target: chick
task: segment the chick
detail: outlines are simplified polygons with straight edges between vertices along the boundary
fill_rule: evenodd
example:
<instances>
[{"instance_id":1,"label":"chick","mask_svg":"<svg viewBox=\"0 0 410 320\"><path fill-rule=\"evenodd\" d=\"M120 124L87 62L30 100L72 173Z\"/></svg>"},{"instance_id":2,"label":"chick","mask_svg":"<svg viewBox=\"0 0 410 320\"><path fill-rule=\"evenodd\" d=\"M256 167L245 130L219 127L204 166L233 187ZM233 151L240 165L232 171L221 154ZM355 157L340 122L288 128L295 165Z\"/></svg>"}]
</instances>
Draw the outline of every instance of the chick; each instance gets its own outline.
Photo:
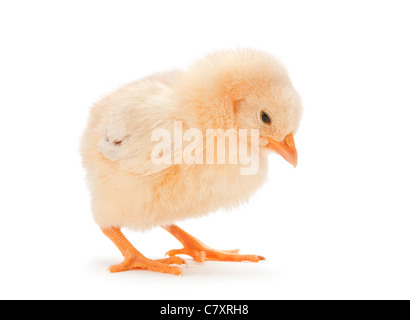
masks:
<instances>
[{"instance_id":1,"label":"chick","mask_svg":"<svg viewBox=\"0 0 410 320\"><path fill-rule=\"evenodd\" d=\"M265 181L267 174L267 157L270 150L274 150L293 165L297 165L297 154L293 137L298 127L301 115L301 102L298 94L293 87L285 68L277 59L266 53L247 49L236 49L217 52L206 56L185 70L176 70L149 76L121 87L103 98L91 108L89 121L82 137L81 152L91 195L92 211L96 222L108 238L112 240L124 256L123 262L110 267L109 271L116 272L134 269L145 269L178 275L183 272L178 265L186 262L176 254L185 254L200 262L207 260L234 261L261 261L264 257L256 255L240 255L237 250L214 250L178 227L173 223L187 218L203 216L220 208L232 208L246 201ZM215 164L199 161L193 163L157 162L152 158L153 150L158 143L153 137L153 132L159 128L167 131L175 138L175 123L180 123L184 130L194 128L204 133L208 129L237 130L244 129L258 129L258 171L252 174L241 174L242 165L238 163ZM168 259L152 260L142 255L122 234L121 228L126 227L135 230L144 230L160 225L182 243L183 248L167 251ZM162 149L159 155L163 157L172 153L174 161L187 144L185 140L181 146L174 142L170 147ZM203 142L196 146L202 148L196 157L204 158L211 150Z\"/></svg>"}]
</instances>

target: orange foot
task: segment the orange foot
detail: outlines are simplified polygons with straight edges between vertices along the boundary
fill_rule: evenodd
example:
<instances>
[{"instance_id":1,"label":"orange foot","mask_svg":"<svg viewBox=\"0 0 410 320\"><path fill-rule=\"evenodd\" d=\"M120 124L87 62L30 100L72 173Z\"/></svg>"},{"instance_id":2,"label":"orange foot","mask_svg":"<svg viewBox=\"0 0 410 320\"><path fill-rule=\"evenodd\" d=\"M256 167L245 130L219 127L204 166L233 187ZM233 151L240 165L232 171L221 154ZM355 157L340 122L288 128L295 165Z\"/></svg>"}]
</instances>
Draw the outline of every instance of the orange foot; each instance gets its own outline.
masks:
<instances>
[{"instance_id":1,"label":"orange foot","mask_svg":"<svg viewBox=\"0 0 410 320\"><path fill-rule=\"evenodd\" d=\"M186 263L181 257L172 257L164 259L152 260L145 257L136 249L132 245L121 232L119 228L112 227L102 229L103 233L112 240L115 245L119 248L124 257L124 261L122 263L109 267L109 272L120 272L129 270L144 269L153 271L178 275L182 274L183 272L181 268L169 264L174 264L181 265Z\"/></svg>"},{"instance_id":2,"label":"orange foot","mask_svg":"<svg viewBox=\"0 0 410 320\"><path fill-rule=\"evenodd\" d=\"M113 273L125 271L130 270L145 269L147 270L178 275L182 274L183 272L181 268L174 266L169 265L172 264L176 264L181 265L186 263L182 258L176 257L172 257L165 259L152 260L147 258L137 251L135 253L125 257L124 261L119 264L111 266L108 270Z\"/></svg>"},{"instance_id":3,"label":"orange foot","mask_svg":"<svg viewBox=\"0 0 410 320\"><path fill-rule=\"evenodd\" d=\"M261 256L257 255L246 255L238 254L239 250L216 250L209 247L197 239L175 225L169 225L171 226L162 227L174 236L183 244L184 248L171 250L165 254L173 258L177 254L185 254L191 256L194 260L199 262L203 262L207 260L220 261L246 261L257 262L261 260L265 260L265 258Z\"/></svg>"}]
</instances>

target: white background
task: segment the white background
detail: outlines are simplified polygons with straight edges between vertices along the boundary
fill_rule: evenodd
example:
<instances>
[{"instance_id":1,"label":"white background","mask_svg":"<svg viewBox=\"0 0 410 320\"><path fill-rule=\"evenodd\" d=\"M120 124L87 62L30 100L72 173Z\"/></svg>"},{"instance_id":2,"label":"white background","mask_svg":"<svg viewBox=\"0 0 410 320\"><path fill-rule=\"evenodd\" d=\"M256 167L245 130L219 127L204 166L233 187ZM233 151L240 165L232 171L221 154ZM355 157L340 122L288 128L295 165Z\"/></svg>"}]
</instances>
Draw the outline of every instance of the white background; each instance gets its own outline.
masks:
<instances>
[{"instance_id":1,"label":"white background","mask_svg":"<svg viewBox=\"0 0 410 320\"><path fill-rule=\"evenodd\" d=\"M410 74L409 7L407 1L115 1L2 1L0 5L0 153L0 171L0 298L75 299L378 299L410 299L410 206L409 202L410 160ZM115 87L153 72L185 67L205 53L238 46L265 50L279 57L288 68L292 79L303 100L304 114L296 140L299 152L299 165L295 170L278 156L271 155L269 182L245 205L230 213L217 212L203 218L184 221L179 225L212 247L227 249L241 248L243 253L263 254L269 260L257 264L212 262L201 265L188 258L189 266L183 277L144 271L110 274L105 271L108 266L121 261L121 254L100 231L91 216L88 193L78 150L79 138L86 122L90 105ZM125 232L136 247L149 258L161 258L167 250L181 246L167 231L158 228L145 233Z\"/></svg>"}]
</instances>

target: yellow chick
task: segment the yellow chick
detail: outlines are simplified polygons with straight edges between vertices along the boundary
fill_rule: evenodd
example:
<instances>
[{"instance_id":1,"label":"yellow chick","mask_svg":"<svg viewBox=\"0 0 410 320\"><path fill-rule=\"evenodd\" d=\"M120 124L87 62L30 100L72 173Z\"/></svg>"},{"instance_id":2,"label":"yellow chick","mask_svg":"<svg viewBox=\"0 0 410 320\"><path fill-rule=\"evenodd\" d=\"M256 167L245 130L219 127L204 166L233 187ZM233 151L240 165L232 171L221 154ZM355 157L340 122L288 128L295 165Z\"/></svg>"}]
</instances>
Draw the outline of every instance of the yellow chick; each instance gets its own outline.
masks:
<instances>
[{"instance_id":1,"label":"yellow chick","mask_svg":"<svg viewBox=\"0 0 410 320\"><path fill-rule=\"evenodd\" d=\"M110 267L108 271L115 272L136 269L145 269L178 275L182 273L182 269L176 265L186 263L176 254L187 254L197 261L213 260L226 261L257 261L265 259L257 255L242 255L236 250L214 250L178 227L173 223L188 218L201 216L220 208L232 208L246 201L263 183L267 175L267 156L269 150L274 150L296 167L297 155L293 136L298 127L302 111L300 97L292 85L285 68L277 59L266 53L247 49L221 51L208 55L185 70L178 70L152 75L121 87L97 102L90 111L90 117L82 138L81 152L91 194L92 210L96 222L108 238L112 240L124 256L124 262ZM156 260L146 259L125 237L121 231L122 226L139 231L157 226L162 226L182 243L184 249L168 250L168 258ZM243 174L245 164L238 161L250 153L255 152L257 163L255 171ZM219 137L222 131L223 140L229 136L224 133L246 133L237 135L224 146L207 142ZM226 150L230 155L218 158L220 150Z\"/></svg>"}]
</instances>

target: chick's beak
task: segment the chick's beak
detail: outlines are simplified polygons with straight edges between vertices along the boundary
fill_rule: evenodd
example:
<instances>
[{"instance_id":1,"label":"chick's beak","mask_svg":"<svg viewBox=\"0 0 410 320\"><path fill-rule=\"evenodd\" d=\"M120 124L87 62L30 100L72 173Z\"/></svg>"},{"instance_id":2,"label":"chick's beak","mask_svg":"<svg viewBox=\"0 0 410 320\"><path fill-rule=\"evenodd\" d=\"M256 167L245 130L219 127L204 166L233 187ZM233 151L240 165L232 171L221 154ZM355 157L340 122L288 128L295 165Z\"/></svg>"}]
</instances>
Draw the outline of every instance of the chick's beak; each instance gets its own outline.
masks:
<instances>
[{"instance_id":1,"label":"chick's beak","mask_svg":"<svg viewBox=\"0 0 410 320\"><path fill-rule=\"evenodd\" d=\"M279 154L287 161L295 167L297 166L298 157L293 135L293 133L290 133L290 134L286 136L282 142L278 142L269 137L267 137L267 138L269 142L267 146L267 147L271 148Z\"/></svg>"}]
</instances>

